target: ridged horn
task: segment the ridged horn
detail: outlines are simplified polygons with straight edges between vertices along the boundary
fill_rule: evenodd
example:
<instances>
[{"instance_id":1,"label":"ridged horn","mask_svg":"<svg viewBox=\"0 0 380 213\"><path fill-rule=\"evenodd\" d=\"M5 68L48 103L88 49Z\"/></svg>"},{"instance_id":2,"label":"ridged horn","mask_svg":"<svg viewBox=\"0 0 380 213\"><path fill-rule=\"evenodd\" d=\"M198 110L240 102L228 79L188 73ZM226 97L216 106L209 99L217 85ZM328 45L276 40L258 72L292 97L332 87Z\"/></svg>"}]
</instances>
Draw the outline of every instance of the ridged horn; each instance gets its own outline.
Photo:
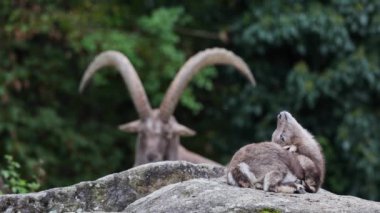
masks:
<instances>
[{"instance_id":1,"label":"ridged horn","mask_svg":"<svg viewBox=\"0 0 380 213\"><path fill-rule=\"evenodd\" d=\"M127 57L120 52L116 51L105 51L96 56L95 58L88 67L85 72L80 83L79 92L82 92L95 72L101 68L108 66L114 67L122 76L131 96L132 100L140 118L143 119L147 118L150 114L152 110L146 94L145 90L137 73L135 69Z\"/></svg>"},{"instance_id":2,"label":"ridged horn","mask_svg":"<svg viewBox=\"0 0 380 213\"><path fill-rule=\"evenodd\" d=\"M160 106L160 118L165 122L167 122L172 114L173 114L177 104L184 90L187 86L192 77L200 71L205 67L211 65L229 65L233 66L243 75L255 86L255 80L248 66L241 58L237 56L232 52L222 48L213 48L211 49L207 49L198 53L190 58L182 67L175 77L170 86L165 94L164 98Z\"/></svg>"}]
</instances>

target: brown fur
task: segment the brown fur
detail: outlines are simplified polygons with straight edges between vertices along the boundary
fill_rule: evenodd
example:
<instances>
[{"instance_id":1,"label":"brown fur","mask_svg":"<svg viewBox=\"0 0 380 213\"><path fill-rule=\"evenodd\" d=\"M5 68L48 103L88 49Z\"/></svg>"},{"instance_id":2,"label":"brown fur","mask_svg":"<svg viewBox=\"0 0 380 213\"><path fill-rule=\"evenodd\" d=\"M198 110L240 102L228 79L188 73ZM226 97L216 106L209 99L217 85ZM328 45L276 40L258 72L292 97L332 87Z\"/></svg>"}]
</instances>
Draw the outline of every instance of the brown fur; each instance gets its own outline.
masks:
<instances>
[{"instance_id":1,"label":"brown fur","mask_svg":"<svg viewBox=\"0 0 380 213\"><path fill-rule=\"evenodd\" d=\"M233 167L231 171L232 176L234 177L237 182L238 187L247 188L251 187L251 182L246 175L244 175L238 167Z\"/></svg>"},{"instance_id":2,"label":"brown fur","mask_svg":"<svg viewBox=\"0 0 380 213\"><path fill-rule=\"evenodd\" d=\"M233 185L233 181L229 180L228 175L231 175L238 186L243 187L248 187L257 188L256 183L264 185L264 190L278 192L288 192L288 188L291 184L286 182L286 176L291 174L295 176L293 181L294 183L296 178L300 179L304 179L304 173L299 161L297 160L297 156L293 153L288 152L279 145L271 142L264 142L260 143L255 143L247 145L243 147L235 153L228 166L227 171L227 178L229 184ZM249 171L255 176L255 180L250 180L240 167L241 163L245 163L249 167ZM295 192L300 188L294 187L292 192ZM269 188L266 189L265 184L269 184ZM286 188L284 184L288 185L286 190L281 190Z\"/></svg>"},{"instance_id":3,"label":"brown fur","mask_svg":"<svg viewBox=\"0 0 380 213\"><path fill-rule=\"evenodd\" d=\"M317 192L321 186L323 182L325 174L325 162L322 150L319 144L309 132L301 126L291 114L283 110L278 116L277 127L272 136L272 141L284 147L295 150L296 153L299 154L298 159L304 170L305 174L305 187L308 192Z\"/></svg>"}]
</instances>

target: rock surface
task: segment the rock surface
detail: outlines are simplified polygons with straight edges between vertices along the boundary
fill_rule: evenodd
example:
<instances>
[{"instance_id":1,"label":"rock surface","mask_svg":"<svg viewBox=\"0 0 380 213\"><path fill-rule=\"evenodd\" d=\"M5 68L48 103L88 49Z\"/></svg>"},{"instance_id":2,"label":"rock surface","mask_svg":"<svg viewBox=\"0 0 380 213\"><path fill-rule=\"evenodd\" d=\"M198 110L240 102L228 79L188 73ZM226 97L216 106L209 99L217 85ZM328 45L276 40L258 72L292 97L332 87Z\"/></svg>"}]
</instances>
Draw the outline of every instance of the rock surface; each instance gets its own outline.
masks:
<instances>
[{"instance_id":1,"label":"rock surface","mask_svg":"<svg viewBox=\"0 0 380 213\"><path fill-rule=\"evenodd\" d=\"M45 212L90 211L121 211L128 205L134 201L164 186L171 184L196 178L213 178L222 176L224 173L224 167L201 164L197 165L185 162L161 162L143 165L123 172L109 175L94 181L82 182L72 186L52 189L35 193L20 195L6 195L0 196L0 212Z\"/></svg>"},{"instance_id":2,"label":"rock surface","mask_svg":"<svg viewBox=\"0 0 380 213\"><path fill-rule=\"evenodd\" d=\"M203 164L197 165L181 161L173 162L169 161L143 165L120 173L112 174L94 181L82 182L72 186L52 189L35 193L20 195L6 195L0 196L0 212L61 212L102 211L149 212L269 212L380 212L380 203L349 196L341 196L322 190L315 194L285 194L264 192L260 190L238 188L226 184L224 174L224 167Z\"/></svg>"},{"instance_id":3,"label":"rock surface","mask_svg":"<svg viewBox=\"0 0 380 213\"><path fill-rule=\"evenodd\" d=\"M350 196L340 196L321 189L317 194L286 194L265 192L260 190L241 188L230 186L225 183L224 178L210 180L202 179L196 179L170 185L162 188L136 201L128 206L125 210L127 212L269 212L359 212L380 212L380 202L369 201Z\"/></svg>"}]
</instances>

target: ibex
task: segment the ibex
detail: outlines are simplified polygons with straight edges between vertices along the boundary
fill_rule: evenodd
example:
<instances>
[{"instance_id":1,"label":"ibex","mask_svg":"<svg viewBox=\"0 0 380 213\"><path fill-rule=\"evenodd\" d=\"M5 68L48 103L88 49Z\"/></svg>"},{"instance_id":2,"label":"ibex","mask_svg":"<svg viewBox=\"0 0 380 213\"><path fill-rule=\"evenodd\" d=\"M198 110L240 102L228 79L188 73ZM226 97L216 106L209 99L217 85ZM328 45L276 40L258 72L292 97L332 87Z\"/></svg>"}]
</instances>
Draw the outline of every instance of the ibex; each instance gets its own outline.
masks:
<instances>
[{"instance_id":1,"label":"ibex","mask_svg":"<svg viewBox=\"0 0 380 213\"><path fill-rule=\"evenodd\" d=\"M106 51L98 55L90 65L85 72L80 85L80 93L84 89L93 74L102 67L109 66L115 67L121 74L132 98L133 103L139 116L138 120L118 126L120 129L127 132L138 132L138 140L135 155L135 166L151 162L166 160L183 160L195 163L206 163L217 164L217 163L185 149L180 143L180 136L191 136L196 135L194 131L178 123L173 115L176 106L185 88L194 75L200 71L206 66L219 64L232 65L255 86L254 78L248 66L242 59L231 52L221 48L211 48L198 53L190 58L182 67L176 75L170 86L165 94L163 101L158 109L152 109L140 79L135 69L127 57L121 53L116 51Z\"/></svg>"},{"instance_id":2,"label":"ibex","mask_svg":"<svg viewBox=\"0 0 380 213\"><path fill-rule=\"evenodd\" d=\"M320 146L318 142L314 139L313 135L299 124L296 120L289 112L284 111L279 113L277 117L277 127L272 136L272 141L280 145L285 148L291 152L298 154L298 159L305 173L305 181L304 183L306 191L315 193L319 189L323 182L325 174L325 162L323 154Z\"/></svg>"},{"instance_id":3,"label":"ibex","mask_svg":"<svg viewBox=\"0 0 380 213\"><path fill-rule=\"evenodd\" d=\"M254 143L244 146L235 153L230 162L227 168L227 183L231 185L247 188L263 189L265 191L289 193L305 193L304 187L301 183L304 178L304 171L295 153L289 152L279 145L273 142L262 142L260 143Z\"/></svg>"},{"instance_id":4,"label":"ibex","mask_svg":"<svg viewBox=\"0 0 380 213\"><path fill-rule=\"evenodd\" d=\"M277 127L273 133L271 142L256 143L244 146L234 155L227 169L227 184L243 187L248 187L262 189L266 191L294 193L302 193L305 191L313 193L317 192L323 182L325 173L325 164L323 154L320 146L311 134L298 123L289 112L283 111L277 115Z\"/></svg>"}]
</instances>

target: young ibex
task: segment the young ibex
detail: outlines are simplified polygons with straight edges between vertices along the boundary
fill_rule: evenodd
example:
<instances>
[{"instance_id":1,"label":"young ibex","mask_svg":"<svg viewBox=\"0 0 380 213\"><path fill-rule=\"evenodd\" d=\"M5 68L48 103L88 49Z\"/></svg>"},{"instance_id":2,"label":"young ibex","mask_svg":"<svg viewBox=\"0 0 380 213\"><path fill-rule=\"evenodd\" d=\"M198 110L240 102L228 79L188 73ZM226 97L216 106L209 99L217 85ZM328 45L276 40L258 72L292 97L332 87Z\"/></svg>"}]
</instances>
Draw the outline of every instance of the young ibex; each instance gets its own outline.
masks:
<instances>
[{"instance_id":1,"label":"young ibex","mask_svg":"<svg viewBox=\"0 0 380 213\"><path fill-rule=\"evenodd\" d=\"M256 84L248 66L242 59L231 52L221 48L211 48L198 53L190 58L182 67L170 85L159 108L152 110L143 86L137 73L127 57L121 53L116 51L107 51L99 54L89 66L85 72L80 85L80 92L84 89L93 74L102 67L109 66L115 67L121 74L132 98L132 100L139 116L138 120L119 126L120 129L127 132L138 132L138 141L135 156L135 166L151 162L166 160L183 160L195 163L208 163L217 164L217 163L185 149L180 143L180 136L191 136L196 135L194 131L178 123L173 115L176 106L185 88L194 75L207 66L221 64L234 66L242 74L253 84Z\"/></svg>"},{"instance_id":2,"label":"young ibex","mask_svg":"<svg viewBox=\"0 0 380 213\"><path fill-rule=\"evenodd\" d=\"M289 112L284 111L279 113L277 117L277 127L272 136L272 141L280 145L291 152L298 154L298 159L305 173L305 181L304 183L306 191L315 193L319 189L323 182L325 174L325 163L323 154L320 146L318 142L314 139L313 135L301 126L296 120Z\"/></svg>"},{"instance_id":3,"label":"young ibex","mask_svg":"<svg viewBox=\"0 0 380 213\"><path fill-rule=\"evenodd\" d=\"M230 162L227 168L227 183L231 185L247 188L263 189L265 191L289 193L304 193L304 186L298 182L304 179L304 171L295 153L289 152L279 145L272 142L262 142L260 143L255 143L244 146L235 153Z\"/></svg>"},{"instance_id":4,"label":"young ibex","mask_svg":"<svg viewBox=\"0 0 380 213\"><path fill-rule=\"evenodd\" d=\"M318 191L324 179L325 171L325 164L324 159L320 145L316 142L312 135L295 120L290 113L283 111L277 117L277 127L272 136L272 142L265 142L247 145L241 148L233 157L227 169L227 181L230 185L234 185L242 187L260 188L266 191L294 193L301 193L305 191L314 193Z\"/></svg>"}]
</instances>

